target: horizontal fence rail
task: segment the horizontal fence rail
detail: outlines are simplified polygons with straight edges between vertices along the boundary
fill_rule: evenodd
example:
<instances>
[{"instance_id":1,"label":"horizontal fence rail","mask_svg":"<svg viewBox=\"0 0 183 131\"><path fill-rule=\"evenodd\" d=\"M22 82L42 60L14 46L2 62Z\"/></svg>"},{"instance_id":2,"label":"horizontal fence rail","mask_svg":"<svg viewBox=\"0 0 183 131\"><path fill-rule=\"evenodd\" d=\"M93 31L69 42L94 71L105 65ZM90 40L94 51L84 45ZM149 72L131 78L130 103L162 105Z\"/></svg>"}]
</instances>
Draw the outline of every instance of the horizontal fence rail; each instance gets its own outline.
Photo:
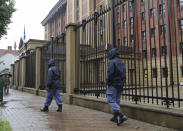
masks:
<instances>
[{"instance_id":1,"label":"horizontal fence rail","mask_svg":"<svg viewBox=\"0 0 183 131\"><path fill-rule=\"evenodd\" d=\"M168 108L171 106L174 107L183 107L183 41L182 37L183 25L183 6L180 1L162 0L146 0L142 1L132 0L117 0L112 7L100 7L99 11L95 11L92 15L78 23L76 28L77 34L77 41L80 46L80 72L78 76L80 79L80 88L79 90L80 94L98 97L106 97L106 79L108 63L107 53L111 48L116 47L120 53L119 57L126 64L126 82L123 88L123 99L127 101L133 101L136 103L144 103L164 105ZM114 16L111 21L111 16L114 11Z\"/></svg>"}]
</instances>

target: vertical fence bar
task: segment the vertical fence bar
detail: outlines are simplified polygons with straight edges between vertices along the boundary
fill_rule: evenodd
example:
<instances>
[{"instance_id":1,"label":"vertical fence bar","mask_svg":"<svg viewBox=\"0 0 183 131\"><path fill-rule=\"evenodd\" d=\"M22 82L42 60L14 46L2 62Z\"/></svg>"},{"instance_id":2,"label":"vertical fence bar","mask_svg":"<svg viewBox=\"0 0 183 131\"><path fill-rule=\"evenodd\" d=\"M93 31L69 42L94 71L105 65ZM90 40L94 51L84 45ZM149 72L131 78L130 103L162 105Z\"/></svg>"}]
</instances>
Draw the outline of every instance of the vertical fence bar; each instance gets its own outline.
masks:
<instances>
[{"instance_id":1,"label":"vertical fence bar","mask_svg":"<svg viewBox=\"0 0 183 131\"><path fill-rule=\"evenodd\" d=\"M179 78L179 71L178 64L179 66L178 59L178 52L177 47L178 49L177 42L177 35L178 37L177 32L177 28L176 24L177 20L176 22L176 15L177 17L179 16L175 14L175 10L176 12L175 7L175 3L173 0L173 7L174 21L174 25L175 29L174 27L175 37L175 42L176 56L176 65L177 71L176 69L177 79L177 91L178 103L178 107L180 107L180 93Z\"/></svg>"},{"instance_id":2,"label":"vertical fence bar","mask_svg":"<svg viewBox=\"0 0 183 131\"><path fill-rule=\"evenodd\" d=\"M116 47L115 42L115 19L114 15L115 17L114 12L115 12L114 7L114 0L112 0L110 1L111 15L111 33L112 43L112 47L115 48Z\"/></svg>"},{"instance_id":3,"label":"vertical fence bar","mask_svg":"<svg viewBox=\"0 0 183 131\"><path fill-rule=\"evenodd\" d=\"M144 35L145 31L142 30L143 23L142 20L142 16L143 18L141 7L142 9L142 2L139 2L140 6L140 19L139 17L141 24L141 31L140 29L141 33L141 51L142 57L141 55L142 63L142 73L143 77L142 75L143 79L143 99L145 103L145 83L144 70L144 55L145 55L143 51L144 51L144 44L143 43L144 39ZM144 3L143 4L144 6Z\"/></svg>"},{"instance_id":4,"label":"vertical fence bar","mask_svg":"<svg viewBox=\"0 0 183 131\"><path fill-rule=\"evenodd\" d=\"M136 31L135 29L134 34L135 32L134 37L136 37L136 40L134 42L137 46L137 50L136 50L138 54L137 53L138 59L137 57L138 61L138 67L139 65L138 71L139 75L138 73L139 81L138 90L139 100L141 103L141 75L140 70L141 72L140 67L141 67L140 62L141 58L139 57L141 57L139 53L140 53L139 37L138 29L139 31L138 26L138 1L135 1L134 5L133 5L135 12L134 16L133 21L136 21L136 24L135 22L133 23L136 28Z\"/></svg>"},{"instance_id":5,"label":"vertical fence bar","mask_svg":"<svg viewBox=\"0 0 183 131\"><path fill-rule=\"evenodd\" d=\"M133 25L133 34L130 33L130 37L130 41L129 42L131 43L131 47L133 50L134 64L134 69L135 73L134 71L135 75L134 73L135 77L134 75L135 79L135 99L134 97L136 105L139 99L137 95L137 80L136 65L136 60L138 59L136 51L136 37L135 33L136 27L134 23ZM134 5L135 4L130 3L133 5L131 5L133 10L133 14L132 16L134 19L135 15L135 9L133 9ZM131 23L129 26L131 27ZM132 38L131 38L132 36L134 37ZM131 28L130 31L131 33ZM130 2L132 2L131 0ZM132 40L131 39L133 39L133 41ZM131 42L133 42L134 41L134 43Z\"/></svg>"},{"instance_id":6,"label":"vertical fence bar","mask_svg":"<svg viewBox=\"0 0 183 131\"><path fill-rule=\"evenodd\" d=\"M166 5L167 11L167 20L168 26L167 24L168 28L168 41L169 53L169 57L170 71L170 85L172 88L172 99L174 99L174 89L173 85L174 87L173 74L172 59L172 47L171 42L172 42L171 38L170 29L170 2L171 1L167 0L167 5L166 3L167 7ZM168 101L168 90L167 92L166 98ZM168 105L170 104L167 104L167 109L169 106ZM173 103L173 107L174 105L174 101L172 101Z\"/></svg>"},{"instance_id":7,"label":"vertical fence bar","mask_svg":"<svg viewBox=\"0 0 183 131\"><path fill-rule=\"evenodd\" d=\"M54 37L52 35L51 40L51 57L53 60L53 47L54 41Z\"/></svg>"},{"instance_id":8,"label":"vertical fence bar","mask_svg":"<svg viewBox=\"0 0 183 131\"><path fill-rule=\"evenodd\" d=\"M155 83L156 91L156 101L158 105L158 88L159 90L157 80L158 76L157 61L157 57L156 59L157 55L157 52L156 54L157 50L157 46L155 41L157 40L155 39L157 35L158 34L159 36L159 34L158 32L157 34L155 23L155 19L154 21L155 17L154 19L155 15L155 11L154 2L156 1L152 0L152 10L154 10L153 13L153 17L152 15L153 19L153 27L155 28L155 32L154 43L153 42L154 46L154 53L152 49L152 58L154 55L155 66L154 70L155 68L155 72L156 76L155 77L156 81L155 79L156 83L155 81L156 85ZM152 80L154 78L153 76Z\"/></svg>"},{"instance_id":9,"label":"vertical fence bar","mask_svg":"<svg viewBox=\"0 0 183 131\"><path fill-rule=\"evenodd\" d=\"M149 8L150 10L149 3L150 5L149 0L148 1L148 18L149 24L148 22L149 26L149 45L150 49L149 52L147 51L150 55L150 65L151 79L151 91L152 95L151 93L152 97L151 95L152 101L152 103L154 103L153 94L153 86L152 73L152 46L151 39L152 35L155 37L154 35L156 35L151 33L153 33L152 30L154 29L155 31L154 25L152 29L151 27L151 23L150 20L151 20L150 16L150 12Z\"/></svg>"},{"instance_id":10,"label":"vertical fence bar","mask_svg":"<svg viewBox=\"0 0 183 131\"><path fill-rule=\"evenodd\" d=\"M179 33L179 35L178 33L180 44L180 50L181 60L181 62L182 60L181 65L183 71L183 33L182 29L183 29L181 22L182 19L183 21L182 16L182 10L183 2L180 3L179 1L179 11L178 9L179 15L178 16L179 20L178 18L179 22L178 20L179 24L178 28L179 30L178 29ZM180 90L182 88L182 84L181 86ZM182 76L183 78L183 73Z\"/></svg>"},{"instance_id":11,"label":"vertical fence bar","mask_svg":"<svg viewBox=\"0 0 183 131\"><path fill-rule=\"evenodd\" d=\"M163 78L164 76L165 78L165 90L166 92L165 97L163 96L164 101L163 99L162 104L166 103L164 104L168 107L167 108L169 107L168 94L168 74L167 59L167 48L165 36L165 33L163 33L163 47L161 48L162 50L163 55L162 53L163 56L164 54L164 71L162 72L166 74L165 75L163 74ZM161 6L160 10L162 11L160 11L162 18L162 22L164 26L165 23L165 19L164 19L166 15L165 12L165 4L163 0L161 0ZM167 7L166 9L168 9ZM163 92L162 93L163 95Z\"/></svg>"}]
</instances>

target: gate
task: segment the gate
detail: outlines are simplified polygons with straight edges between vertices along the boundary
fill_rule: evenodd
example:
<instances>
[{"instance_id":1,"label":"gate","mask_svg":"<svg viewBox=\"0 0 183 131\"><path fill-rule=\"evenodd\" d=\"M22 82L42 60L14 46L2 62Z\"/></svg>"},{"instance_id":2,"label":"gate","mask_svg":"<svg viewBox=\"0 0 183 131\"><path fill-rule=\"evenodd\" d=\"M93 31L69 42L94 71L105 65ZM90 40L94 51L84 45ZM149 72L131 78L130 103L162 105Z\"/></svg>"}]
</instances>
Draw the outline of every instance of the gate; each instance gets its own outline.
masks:
<instances>
[{"instance_id":1,"label":"gate","mask_svg":"<svg viewBox=\"0 0 183 131\"><path fill-rule=\"evenodd\" d=\"M95 11L92 15L80 22L76 28L77 34L77 41L80 46L80 72L79 76L80 80L80 94L99 97L106 97L105 93L106 85L106 78L108 62L107 54L110 49L114 47L119 49L120 55L120 59L126 64L126 82L123 88L123 100L129 101L162 105L177 107L183 106L183 40L183 33L182 35L183 27L183 3L179 0L174 1L168 0L116 0L115 3L111 3L110 7L100 7L99 11Z\"/></svg>"},{"instance_id":2,"label":"gate","mask_svg":"<svg viewBox=\"0 0 183 131\"><path fill-rule=\"evenodd\" d=\"M36 52L35 51L33 52L29 52L31 53L27 55L26 58L26 75L25 86L31 88L35 88L35 82L36 76L35 72L36 68L35 69L36 63Z\"/></svg>"},{"instance_id":3,"label":"gate","mask_svg":"<svg viewBox=\"0 0 183 131\"><path fill-rule=\"evenodd\" d=\"M61 75L61 89L64 93L66 91L66 87L65 85L66 79L65 81L66 75L66 55L65 38L65 33L62 33L59 37L53 38L52 37L52 41L47 43L45 46L41 47L41 85L40 89L44 89L46 85L44 84L46 84L48 68L48 63L49 59L53 58L55 62L56 68L57 66L60 71Z\"/></svg>"}]
</instances>

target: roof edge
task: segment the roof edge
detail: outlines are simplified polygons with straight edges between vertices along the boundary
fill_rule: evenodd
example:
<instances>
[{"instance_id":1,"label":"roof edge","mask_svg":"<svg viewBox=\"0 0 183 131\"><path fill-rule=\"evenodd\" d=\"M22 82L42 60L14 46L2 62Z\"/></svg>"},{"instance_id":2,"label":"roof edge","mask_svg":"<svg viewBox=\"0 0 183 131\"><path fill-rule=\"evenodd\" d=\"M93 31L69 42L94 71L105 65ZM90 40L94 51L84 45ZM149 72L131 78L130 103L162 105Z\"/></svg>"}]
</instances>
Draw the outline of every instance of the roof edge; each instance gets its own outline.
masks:
<instances>
[{"instance_id":1,"label":"roof edge","mask_svg":"<svg viewBox=\"0 0 183 131\"><path fill-rule=\"evenodd\" d=\"M59 9L63 8L65 4L66 5L67 4L67 0L59 0L55 5L54 7L53 5L53 7L49 12L45 19L41 22L42 26L45 26L46 24L52 17L53 16L57 13Z\"/></svg>"}]
</instances>

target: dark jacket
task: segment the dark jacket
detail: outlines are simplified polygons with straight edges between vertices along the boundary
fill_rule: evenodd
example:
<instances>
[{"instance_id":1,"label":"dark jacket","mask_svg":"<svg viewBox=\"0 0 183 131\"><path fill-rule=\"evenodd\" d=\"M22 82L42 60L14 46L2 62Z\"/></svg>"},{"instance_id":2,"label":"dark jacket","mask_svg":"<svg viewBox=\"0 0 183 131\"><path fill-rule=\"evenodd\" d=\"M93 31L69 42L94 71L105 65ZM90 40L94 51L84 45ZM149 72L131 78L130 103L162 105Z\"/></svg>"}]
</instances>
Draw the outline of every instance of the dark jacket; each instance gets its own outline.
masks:
<instances>
[{"instance_id":1,"label":"dark jacket","mask_svg":"<svg viewBox=\"0 0 183 131\"><path fill-rule=\"evenodd\" d=\"M107 73L106 84L110 86L114 86L116 88L122 88L126 80L126 70L125 65L119 58L119 53L117 49L115 48L114 48L110 50L108 54L109 62L108 69Z\"/></svg>"},{"instance_id":2,"label":"dark jacket","mask_svg":"<svg viewBox=\"0 0 183 131\"><path fill-rule=\"evenodd\" d=\"M56 89L60 89L61 88L60 79L60 72L55 65L55 63L53 59L50 59L48 63L48 68L47 83L46 84L49 89L53 88Z\"/></svg>"}]
</instances>

